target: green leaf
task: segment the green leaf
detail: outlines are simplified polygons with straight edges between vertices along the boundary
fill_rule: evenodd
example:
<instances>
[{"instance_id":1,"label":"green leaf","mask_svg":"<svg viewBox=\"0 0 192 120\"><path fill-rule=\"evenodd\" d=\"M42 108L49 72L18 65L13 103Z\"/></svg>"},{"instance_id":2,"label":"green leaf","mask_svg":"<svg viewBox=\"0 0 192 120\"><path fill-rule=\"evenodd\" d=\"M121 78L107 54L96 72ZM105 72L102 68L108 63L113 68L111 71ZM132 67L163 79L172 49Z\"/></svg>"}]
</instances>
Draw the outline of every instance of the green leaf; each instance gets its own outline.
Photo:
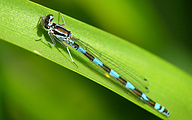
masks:
<instances>
[{"instance_id":1,"label":"green leaf","mask_svg":"<svg viewBox=\"0 0 192 120\"><path fill-rule=\"evenodd\" d=\"M145 76L149 81L149 87L150 91L146 93L150 98L164 106L172 113L169 119L184 119L191 118L192 105L190 104L192 101L190 94L192 82L192 78L188 75L171 64L144 50L115 36L98 29L76 20L63 14L66 24L66 28L72 31L73 35L79 38L85 42L93 46L97 49L119 60L123 63L129 65L129 66ZM47 32L43 30L41 26L38 26L38 21L42 15L53 14L55 17L54 21L57 23L62 21L58 17L58 12L47 8L29 1L19 0L2 0L0 4L0 14L1 18L0 25L1 32L0 33L0 39L4 40L39 55L88 78L104 86L139 106L161 118L165 119L166 117L161 114L148 105L139 100L134 96L129 93L123 88L117 84L114 84L111 80L107 78L103 75L99 73L97 68L86 58L75 50L71 48L70 50L75 61L78 66L78 68L72 63L68 54L65 48L64 48L58 42L56 47L48 45L47 43L39 41L35 41L36 39L43 38L47 40L50 40ZM70 78L66 79L70 81ZM66 75L63 73L64 77Z\"/></svg>"}]
</instances>

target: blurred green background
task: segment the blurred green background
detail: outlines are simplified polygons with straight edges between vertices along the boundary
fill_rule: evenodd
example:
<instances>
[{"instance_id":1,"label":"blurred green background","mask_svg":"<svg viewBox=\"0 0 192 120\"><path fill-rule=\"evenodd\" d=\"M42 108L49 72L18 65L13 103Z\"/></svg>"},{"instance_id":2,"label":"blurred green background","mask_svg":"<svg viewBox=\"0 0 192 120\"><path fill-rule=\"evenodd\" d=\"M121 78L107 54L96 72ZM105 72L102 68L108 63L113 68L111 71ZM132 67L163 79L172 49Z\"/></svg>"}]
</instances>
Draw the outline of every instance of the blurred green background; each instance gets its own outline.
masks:
<instances>
[{"instance_id":1,"label":"blurred green background","mask_svg":"<svg viewBox=\"0 0 192 120\"><path fill-rule=\"evenodd\" d=\"M131 103L120 96L80 75L70 71L34 54L3 41L0 41L0 75L2 90L2 112L0 112L3 120L53 120L53 119L57 120L66 119L66 120L105 119L117 120L122 119L160 119ZM192 75L191 36L192 29L191 20L191 12L192 14L190 3L184 0L174 0L164 1L144 0L81 0L34 0L35 2L61 12L72 17L94 26L118 36L151 52L177 66ZM65 81L65 79L70 78L70 81Z\"/></svg>"}]
</instances>

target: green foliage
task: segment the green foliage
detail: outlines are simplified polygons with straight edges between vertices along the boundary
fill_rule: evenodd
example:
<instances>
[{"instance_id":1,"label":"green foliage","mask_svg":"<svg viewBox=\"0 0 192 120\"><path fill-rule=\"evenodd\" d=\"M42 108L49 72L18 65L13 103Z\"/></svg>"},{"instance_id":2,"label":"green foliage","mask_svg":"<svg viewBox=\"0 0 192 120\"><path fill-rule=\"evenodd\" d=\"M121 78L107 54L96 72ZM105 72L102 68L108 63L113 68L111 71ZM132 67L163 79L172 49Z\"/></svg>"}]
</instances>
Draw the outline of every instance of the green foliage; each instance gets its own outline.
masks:
<instances>
[{"instance_id":1,"label":"green foliage","mask_svg":"<svg viewBox=\"0 0 192 120\"><path fill-rule=\"evenodd\" d=\"M146 51L115 36L64 15L67 29L71 30L74 35L79 38L100 50L117 59L121 60L121 62L128 65L148 78L150 91L146 94L155 101L166 107L171 113L170 119L184 119L191 118L192 104L188 104L192 102L190 94L192 82L192 78L188 75L174 66ZM45 58L86 77L102 85L120 95L139 106L161 118L165 119L166 118L151 107L139 100L134 96L127 92L122 86L115 84L109 79L99 73L97 68L87 59L77 51L70 49L75 62L78 66L78 68L72 63L66 50L58 42L56 47L48 45L49 44L39 41L35 41L36 39L43 38L49 40L47 32L43 30L41 26L38 26L38 20L42 15L53 14L55 17L54 21L58 23L62 20L57 18L58 12L47 8L29 1L19 0L2 0L0 3L0 14L1 18L0 25L1 32L0 33L0 39L16 45ZM13 95L9 98L14 98L19 97L24 106L28 106L28 110L33 114L38 114L38 119L46 119L44 114L41 115L41 111L32 105L30 107L29 103L37 104L37 105L46 109L45 104L41 106L42 102L37 102L38 98L35 97L36 95L41 98L41 94L36 94L47 89L39 88L38 85L43 83L37 83L36 86L40 91L30 91L28 95L27 89L34 90L34 88L30 89L30 85L33 79L26 76L28 72L24 72L26 77L23 80L26 80L28 87L23 88L23 85L17 83L19 82L14 80L18 74L13 73L10 77L8 68L5 67L5 77L11 81L4 81L9 90L15 90L14 93L19 93L19 95ZM48 106L53 109L57 109L54 105L59 105L61 101L58 102L55 97L49 97L49 93L48 93L42 97L45 101L45 98L49 98L48 103L55 103ZM52 74L61 73L64 77L63 81L71 81L70 76L66 77L68 73L65 73L54 69ZM52 79L45 79L60 88L63 86L54 82L54 78ZM81 87L80 85L74 86L72 82L71 87ZM68 94L75 94L75 92L68 91ZM44 76L46 76L43 71L39 71ZM58 118L62 116L62 113L56 112L60 115ZM53 117L53 118L57 116L55 111ZM127 117L132 112L128 111ZM31 98L26 100L25 96ZM55 86L53 90L48 92L54 92ZM19 62L13 60L11 62ZM50 90L52 87L50 83ZM74 99L70 102L73 103ZM39 74L40 77L44 78Z\"/></svg>"}]
</instances>

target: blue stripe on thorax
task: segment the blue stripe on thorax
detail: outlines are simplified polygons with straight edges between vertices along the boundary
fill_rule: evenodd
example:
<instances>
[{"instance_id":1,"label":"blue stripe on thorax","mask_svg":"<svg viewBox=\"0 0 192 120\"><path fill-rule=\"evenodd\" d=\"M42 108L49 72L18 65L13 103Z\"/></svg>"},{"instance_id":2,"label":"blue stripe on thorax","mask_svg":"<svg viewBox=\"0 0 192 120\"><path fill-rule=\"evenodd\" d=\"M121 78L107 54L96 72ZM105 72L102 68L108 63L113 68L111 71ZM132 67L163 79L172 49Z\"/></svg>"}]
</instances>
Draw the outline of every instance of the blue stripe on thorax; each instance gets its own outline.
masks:
<instances>
[{"instance_id":1,"label":"blue stripe on thorax","mask_svg":"<svg viewBox=\"0 0 192 120\"><path fill-rule=\"evenodd\" d=\"M69 38L67 37L68 35L68 34L61 31L57 29L55 29L53 30L55 35L62 36L66 38Z\"/></svg>"}]
</instances>

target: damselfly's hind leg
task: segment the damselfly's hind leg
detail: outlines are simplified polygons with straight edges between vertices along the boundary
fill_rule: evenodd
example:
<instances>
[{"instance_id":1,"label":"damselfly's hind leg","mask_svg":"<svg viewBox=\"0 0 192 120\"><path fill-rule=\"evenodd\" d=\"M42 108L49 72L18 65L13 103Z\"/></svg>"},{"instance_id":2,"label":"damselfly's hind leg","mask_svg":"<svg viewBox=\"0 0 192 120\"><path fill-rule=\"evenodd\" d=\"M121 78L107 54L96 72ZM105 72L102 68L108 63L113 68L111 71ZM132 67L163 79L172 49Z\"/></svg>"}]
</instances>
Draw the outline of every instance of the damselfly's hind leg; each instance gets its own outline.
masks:
<instances>
[{"instance_id":1,"label":"damselfly's hind leg","mask_svg":"<svg viewBox=\"0 0 192 120\"><path fill-rule=\"evenodd\" d=\"M61 40L57 39L67 50L70 57L73 63L78 67L76 63L74 61L70 52L68 48Z\"/></svg>"}]
</instances>

